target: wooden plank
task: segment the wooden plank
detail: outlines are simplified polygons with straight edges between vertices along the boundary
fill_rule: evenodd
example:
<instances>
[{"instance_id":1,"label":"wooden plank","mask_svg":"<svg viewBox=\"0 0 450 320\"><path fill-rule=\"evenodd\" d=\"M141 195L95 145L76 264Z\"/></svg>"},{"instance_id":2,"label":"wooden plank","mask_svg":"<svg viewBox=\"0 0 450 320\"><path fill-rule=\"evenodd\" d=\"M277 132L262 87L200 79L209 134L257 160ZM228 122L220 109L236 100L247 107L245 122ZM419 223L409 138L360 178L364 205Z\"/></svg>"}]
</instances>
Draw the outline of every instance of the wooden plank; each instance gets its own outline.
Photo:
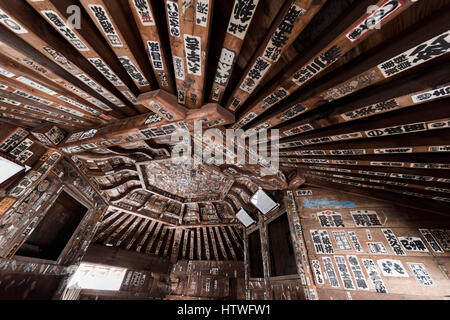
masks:
<instances>
[{"instance_id":1,"label":"wooden plank","mask_svg":"<svg viewBox=\"0 0 450 320\"><path fill-rule=\"evenodd\" d=\"M72 82L69 81L59 75L36 60L24 54L15 46L13 46L3 41L0 47L0 51L3 55L13 59L22 66L45 77L45 80L49 80L60 86L60 88L68 91L82 99L83 99L83 104L87 104L90 108L85 110L79 110L88 117L92 114L96 116L98 111L91 110L92 107L96 107L108 112L108 115L103 115L103 120L111 120L123 117L121 113L116 112L106 105L97 99L91 96ZM49 60L44 57L44 59Z\"/></svg>"},{"instance_id":2,"label":"wooden plank","mask_svg":"<svg viewBox=\"0 0 450 320\"><path fill-rule=\"evenodd\" d=\"M303 227L301 223L294 197L293 192L290 190L285 193L284 202L286 207L292 241L295 251L297 270L300 277L301 283L305 288L306 297L317 296L315 284L309 264L309 258L303 233Z\"/></svg>"},{"instance_id":3,"label":"wooden plank","mask_svg":"<svg viewBox=\"0 0 450 320\"><path fill-rule=\"evenodd\" d=\"M144 235L144 236L140 241L138 245L136 250L137 252L141 252L142 248L150 234L154 228L157 222L153 220L152 220L150 224L148 226L147 230Z\"/></svg>"},{"instance_id":4,"label":"wooden plank","mask_svg":"<svg viewBox=\"0 0 450 320\"><path fill-rule=\"evenodd\" d=\"M101 232L96 235L93 241L94 242L96 242L103 238L105 236L109 234L121 223L128 217L128 215L121 213L121 216L117 219L105 229Z\"/></svg>"},{"instance_id":5,"label":"wooden plank","mask_svg":"<svg viewBox=\"0 0 450 320\"><path fill-rule=\"evenodd\" d=\"M132 231L135 231L136 228L139 223L141 222L142 218L138 217L137 217L129 227L127 230L116 243L115 246L119 246L128 238Z\"/></svg>"},{"instance_id":6,"label":"wooden plank","mask_svg":"<svg viewBox=\"0 0 450 320\"><path fill-rule=\"evenodd\" d=\"M0 100L9 103L9 101L4 100L12 100L17 102L20 104L14 103L16 105L21 105L25 108L45 115L54 115L59 117L61 121L72 121L75 125L80 126L93 126L92 122L84 120L80 117L67 112L59 109L47 106L48 105L30 99L35 99L25 92L20 90L16 90L11 87L7 87L1 92L2 96ZM58 113L55 111L58 110ZM0 79L0 83L2 82Z\"/></svg>"},{"instance_id":7,"label":"wooden plank","mask_svg":"<svg viewBox=\"0 0 450 320\"><path fill-rule=\"evenodd\" d=\"M219 230L221 230L226 243L232 256L235 261L237 261L237 257L235 251L228 235L224 227L220 227Z\"/></svg>"},{"instance_id":8,"label":"wooden plank","mask_svg":"<svg viewBox=\"0 0 450 320\"><path fill-rule=\"evenodd\" d=\"M171 256L170 261L172 263L176 263L178 260L179 251L180 243L182 235L183 230L179 229L176 229L175 231L174 242L172 248Z\"/></svg>"},{"instance_id":9,"label":"wooden plank","mask_svg":"<svg viewBox=\"0 0 450 320\"><path fill-rule=\"evenodd\" d=\"M160 250L161 250L162 245L168 230L168 228L164 227L161 233L160 238L157 245L155 252L155 255L159 255Z\"/></svg>"},{"instance_id":10,"label":"wooden plank","mask_svg":"<svg viewBox=\"0 0 450 320\"><path fill-rule=\"evenodd\" d=\"M120 145L127 141L140 141L170 135L175 132L177 128L190 131L193 131L195 121L201 119L209 119L206 123L222 119L228 119L224 122L231 122L230 113L217 105L209 104L200 109L194 110L190 112L184 121L176 121L170 122L154 114L149 114L128 118L100 128L92 128L84 133L88 134L83 137L83 132L77 132L68 138L64 144L65 152L69 153L76 152L82 152L95 148L81 149L80 145L91 145L96 144L103 146Z\"/></svg>"},{"instance_id":11,"label":"wooden plank","mask_svg":"<svg viewBox=\"0 0 450 320\"><path fill-rule=\"evenodd\" d=\"M225 260L228 260L228 256L226 251L225 248L222 237L221 238L220 232L218 227L215 227L213 228L217 237L222 254Z\"/></svg>"},{"instance_id":12,"label":"wooden plank","mask_svg":"<svg viewBox=\"0 0 450 320\"><path fill-rule=\"evenodd\" d=\"M214 256L216 261L219 261L218 248L217 248L218 246L215 238L213 229L211 228L207 228L211 239L211 242Z\"/></svg>"},{"instance_id":13,"label":"wooden plank","mask_svg":"<svg viewBox=\"0 0 450 320\"><path fill-rule=\"evenodd\" d=\"M297 117L301 114L350 95L369 87L388 81L394 76L398 76L403 73L447 54L450 50L445 48L439 52L428 54L422 50L439 41L450 42L450 14L446 13L427 23L421 24L419 29L415 28L403 36L398 38L390 45L385 45L374 54L370 55L346 68L336 70L336 76L330 75L331 80L317 86L306 94L290 102L276 114L251 126L255 130L260 127L271 128L287 121L292 117ZM404 59L403 63L395 64L399 59ZM427 33L426 30L433 30L432 34ZM416 37L410 37L413 32Z\"/></svg>"},{"instance_id":14,"label":"wooden plank","mask_svg":"<svg viewBox=\"0 0 450 320\"><path fill-rule=\"evenodd\" d=\"M194 254L195 236L195 229L191 229L193 230L190 230L190 243L189 258L191 261L194 260Z\"/></svg>"},{"instance_id":15,"label":"wooden plank","mask_svg":"<svg viewBox=\"0 0 450 320\"><path fill-rule=\"evenodd\" d=\"M66 122L65 119L61 119L58 115L52 114L54 113L49 114L49 111L45 110L44 111L40 110L39 111L34 107L30 105L17 106L13 106L8 103L0 102L0 110L7 112L9 111L14 113L21 114L24 116L33 118L53 123L66 129L73 130L81 127L81 124L75 124L72 122ZM3 100L1 97L0 101ZM8 99L7 101L12 101Z\"/></svg>"},{"instance_id":16,"label":"wooden plank","mask_svg":"<svg viewBox=\"0 0 450 320\"><path fill-rule=\"evenodd\" d=\"M189 235L189 230L184 230L183 233L183 243L182 252L181 254L182 260L186 260L187 250Z\"/></svg>"},{"instance_id":17,"label":"wooden plank","mask_svg":"<svg viewBox=\"0 0 450 320\"><path fill-rule=\"evenodd\" d=\"M312 115L292 124L279 127L281 138L286 137L295 133L295 128L303 124L310 124L314 129L323 128L337 124L345 123L378 115L394 111L445 98L450 94L450 84L447 79L446 69L450 67L450 63L445 63L427 70L424 73L416 74L390 82L387 84L364 92L364 95L360 95L355 99L348 99L339 103L332 103L333 109L328 110L318 115ZM285 118L291 118L291 114Z\"/></svg>"},{"instance_id":18,"label":"wooden plank","mask_svg":"<svg viewBox=\"0 0 450 320\"><path fill-rule=\"evenodd\" d=\"M269 248L267 227L262 218L259 224L260 239L261 245L262 259L264 279L265 290L264 297L265 300L272 300L272 294L270 282L269 278L271 274L271 266L269 258Z\"/></svg>"},{"instance_id":19,"label":"wooden plank","mask_svg":"<svg viewBox=\"0 0 450 320\"><path fill-rule=\"evenodd\" d=\"M145 251L146 254L150 254L154 243L156 240L162 227L163 227L163 224L159 223L158 223L146 248Z\"/></svg>"},{"instance_id":20,"label":"wooden plank","mask_svg":"<svg viewBox=\"0 0 450 320\"><path fill-rule=\"evenodd\" d=\"M6 90L18 95L41 102L54 108L56 112L63 111L79 117L83 117L94 123L105 123L105 118L103 113L93 108L87 103L80 103L79 101L84 101L68 91L60 88L46 78L34 72L31 72L25 68L18 65L10 59L0 53L0 68L5 71L9 72L8 76L0 76L1 85L8 87Z\"/></svg>"},{"instance_id":21,"label":"wooden plank","mask_svg":"<svg viewBox=\"0 0 450 320\"><path fill-rule=\"evenodd\" d=\"M127 219L122 223L119 226L119 227L114 230L106 239L103 243L106 245L107 244L112 244L110 243L116 239L116 238L125 228L130 226L132 221L135 219L137 219L135 216L131 215L127 215Z\"/></svg>"},{"instance_id":22,"label":"wooden plank","mask_svg":"<svg viewBox=\"0 0 450 320\"><path fill-rule=\"evenodd\" d=\"M333 129L324 130L323 133L307 133L303 135L304 139L299 139L294 137L281 140L279 145L281 149L313 145L334 142L343 142L360 139L370 139L391 136L409 134L420 132L424 133L428 131L433 131L447 128L446 124L445 109L446 101L433 102L410 109L408 113L408 119L405 119L404 113L399 113L391 114L390 117L384 117L365 123L358 122Z\"/></svg>"},{"instance_id":23,"label":"wooden plank","mask_svg":"<svg viewBox=\"0 0 450 320\"><path fill-rule=\"evenodd\" d=\"M64 9L70 5L70 1L62 0L53 3L51 0L36 1L26 0L30 5L58 32L84 57L113 85L132 103L130 88L122 81L127 81L123 77L123 72L120 72L117 64L113 64L110 58L107 63L98 52L103 52L103 56L107 51L99 47L100 42L96 38L90 24L86 23L88 18L83 14L80 18L82 23L84 23L84 27L79 29L73 28L68 32L70 26L66 23L65 19L69 18L69 14ZM123 80L116 74L121 74ZM90 44L95 40L95 45Z\"/></svg>"},{"instance_id":24,"label":"wooden plank","mask_svg":"<svg viewBox=\"0 0 450 320\"><path fill-rule=\"evenodd\" d=\"M228 226L227 229L228 227L229 232L231 235L236 245L239 249L243 250L243 248L240 242L236 236L236 235L233 230L233 228Z\"/></svg>"},{"instance_id":25,"label":"wooden plank","mask_svg":"<svg viewBox=\"0 0 450 320\"><path fill-rule=\"evenodd\" d=\"M104 120L112 120L118 118L122 118L125 113L121 112L119 107L117 107L103 98L103 102L93 96L97 96L96 92L87 85L65 70L67 69L73 73L76 69L67 59L58 52L49 47L44 46L43 50L49 53L47 57L25 41L5 29L4 27L0 26L5 31L0 33L0 38L2 42L2 51L6 56L13 57L17 62L34 71L45 76L45 80L50 80L64 89L75 95L78 99L71 99L79 103L88 105L91 109L86 110L95 115L101 115Z\"/></svg>"},{"instance_id":26,"label":"wooden plank","mask_svg":"<svg viewBox=\"0 0 450 320\"><path fill-rule=\"evenodd\" d=\"M244 104L250 95L255 91L259 84L281 57L284 53L309 23L324 4L325 0L314 1L308 0L290 0L285 3L264 40L250 62L241 80L234 90L225 107L231 111L235 111Z\"/></svg>"},{"instance_id":27,"label":"wooden plank","mask_svg":"<svg viewBox=\"0 0 450 320\"><path fill-rule=\"evenodd\" d=\"M152 68L158 82L160 88L170 93L175 93L175 88L169 68L170 64L169 62L170 52L166 51L158 32L163 32L162 28L158 27L160 23L157 16L155 19L153 4L148 0L128 0L132 12L139 30L142 42L146 50L148 57L151 62Z\"/></svg>"},{"instance_id":28,"label":"wooden plank","mask_svg":"<svg viewBox=\"0 0 450 320\"><path fill-rule=\"evenodd\" d=\"M168 31L173 59L174 71L178 95L178 102L192 109L200 108L203 104L204 96L204 82L206 78L206 67L212 20L213 6L213 0L199 0L175 1L165 0L168 25Z\"/></svg>"},{"instance_id":29,"label":"wooden plank","mask_svg":"<svg viewBox=\"0 0 450 320\"><path fill-rule=\"evenodd\" d=\"M171 241L175 232L175 230L173 229L169 229L169 233L166 244L163 254L164 258L165 257L169 254L168 253L171 243Z\"/></svg>"},{"instance_id":30,"label":"wooden plank","mask_svg":"<svg viewBox=\"0 0 450 320\"><path fill-rule=\"evenodd\" d=\"M390 2L383 0L377 3L378 8L377 12L367 13L367 8L371 5L373 5L373 1L361 1L349 13L346 18L338 22L316 43L312 46L300 57L290 65L280 78L253 103L246 110L233 127L233 129L241 128L270 108L281 101L294 92L303 87L313 79L340 59L347 53L361 43L378 30L374 28L364 28L365 24L375 16L381 27L394 19L414 4L412 0Z\"/></svg>"},{"instance_id":31,"label":"wooden plank","mask_svg":"<svg viewBox=\"0 0 450 320\"><path fill-rule=\"evenodd\" d=\"M358 194L378 198L376 199L388 200L395 203L400 203L408 207L411 207L436 213L440 215L445 215L446 211L442 209L448 207L449 198L438 197L416 192L411 192L406 190L402 190L390 188L382 188L381 186L377 186L357 183L349 184L348 181L337 179L331 179L323 177L311 176L309 184L310 183L314 185L320 185L324 187L329 187ZM417 207L418 198L420 201L420 208Z\"/></svg>"},{"instance_id":32,"label":"wooden plank","mask_svg":"<svg viewBox=\"0 0 450 320\"><path fill-rule=\"evenodd\" d=\"M2 0L0 3L0 8L17 23L20 21L21 31L15 31L11 29L16 35L32 46L38 51L76 77L97 92L99 99L102 100L106 99L111 107L119 109L128 115L136 114L133 110L124 104L117 96L122 96L119 92L113 85L106 81L102 74L87 61L83 59L78 50L70 46L65 46L65 41L60 40L64 38L41 18L38 14L32 7L25 6L19 1L12 3ZM34 33L32 30L40 30L39 34ZM71 57L70 61L65 57Z\"/></svg>"},{"instance_id":33,"label":"wooden plank","mask_svg":"<svg viewBox=\"0 0 450 320\"><path fill-rule=\"evenodd\" d=\"M210 247L210 246L207 234L206 228L202 228L203 236L205 247L204 246L206 258L207 260L211 260Z\"/></svg>"},{"instance_id":34,"label":"wooden plank","mask_svg":"<svg viewBox=\"0 0 450 320\"><path fill-rule=\"evenodd\" d=\"M145 227L149 225L151 221L147 220L142 220L137 230L134 234L133 238L129 241L126 247L127 250L130 250L131 248L137 240L138 238L142 236L142 232L144 231Z\"/></svg>"},{"instance_id":35,"label":"wooden plank","mask_svg":"<svg viewBox=\"0 0 450 320\"><path fill-rule=\"evenodd\" d=\"M342 180L356 181L356 183L365 182L382 185L384 189L389 189L389 186L399 187L407 189L414 189L410 192L417 192L421 194L427 194L427 192L420 192L425 191L433 192L436 197L449 198L450 189L446 188L432 187L433 186L415 184L413 183L400 182L385 178L380 177L376 178L372 177L368 178L357 176L350 174L351 175L341 173L337 174L322 172L310 171L308 170L304 173L310 175L324 177L334 178Z\"/></svg>"},{"instance_id":36,"label":"wooden plank","mask_svg":"<svg viewBox=\"0 0 450 320\"><path fill-rule=\"evenodd\" d=\"M230 79L236 64L246 37L250 24L252 23L255 12L259 3L259 0L252 0L248 1L242 0L235 0L229 22L216 72L209 99L212 102L222 103L223 96L229 84Z\"/></svg>"},{"instance_id":37,"label":"wooden plank","mask_svg":"<svg viewBox=\"0 0 450 320\"><path fill-rule=\"evenodd\" d=\"M152 71L146 60L143 60L144 55L140 53L140 47L136 46L132 39L133 35L133 31L129 28L127 18L123 16L123 11L118 1L110 1L106 2L102 0L80 0L81 3L104 38L119 60L122 66L126 71L137 87L139 93L143 93L148 92L157 88ZM125 95L129 97L142 113L146 110L137 104L136 96L132 92L128 91Z\"/></svg>"},{"instance_id":38,"label":"wooden plank","mask_svg":"<svg viewBox=\"0 0 450 320\"><path fill-rule=\"evenodd\" d=\"M389 177L397 179L427 182L432 182L446 184L450 183L450 172L442 170L429 171L425 173L420 169L413 169L397 168L394 170L387 168L380 167L375 169L368 167L362 167L357 169L345 168L341 166L329 166L307 165L300 165L301 168L320 171L333 172L351 173L364 175L378 177Z\"/></svg>"},{"instance_id":39,"label":"wooden plank","mask_svg":"<svg viewBox=\"0 0 450 320\"><path fill-rule=\"evenodd\" d=\"M200 228L196 228L195 231L196 229L197 246L197 260L202 260L202 250L201 233Z\"/></svg>"}]
</instances>

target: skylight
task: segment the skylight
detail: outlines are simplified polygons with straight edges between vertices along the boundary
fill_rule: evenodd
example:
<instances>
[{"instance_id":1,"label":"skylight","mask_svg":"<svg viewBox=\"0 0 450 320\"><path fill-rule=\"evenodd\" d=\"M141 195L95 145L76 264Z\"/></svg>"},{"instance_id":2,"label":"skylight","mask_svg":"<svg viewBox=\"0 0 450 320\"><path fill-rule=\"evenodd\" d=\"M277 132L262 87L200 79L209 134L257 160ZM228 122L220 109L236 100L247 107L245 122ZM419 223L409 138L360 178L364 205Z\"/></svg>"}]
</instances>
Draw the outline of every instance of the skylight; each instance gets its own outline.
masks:
<instances>
[{"instance_id":1,"label":"skylight","mask_svg":"<svg viewBox=\"0 0 450 320\"><path fill-rule=\"evenodd\" d=\"M72 278L69 283L68 288L72 288L96 290L118 291L120 288L126 273L127 269L114 267L82 263L77 270Z\"/></svg>"}]
</instances>

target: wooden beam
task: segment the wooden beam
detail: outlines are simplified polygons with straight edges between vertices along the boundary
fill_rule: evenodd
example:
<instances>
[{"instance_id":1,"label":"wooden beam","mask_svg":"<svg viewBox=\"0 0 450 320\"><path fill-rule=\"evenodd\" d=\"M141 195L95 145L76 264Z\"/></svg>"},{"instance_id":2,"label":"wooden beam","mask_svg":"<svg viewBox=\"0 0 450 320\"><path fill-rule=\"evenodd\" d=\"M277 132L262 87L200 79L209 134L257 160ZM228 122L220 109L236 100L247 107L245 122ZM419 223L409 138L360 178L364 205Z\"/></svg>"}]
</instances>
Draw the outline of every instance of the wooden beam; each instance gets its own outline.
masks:
<instances>
[{"instance_id":1,"label":"wooden beam","mask_svg":"<svg viewBox=\"0 0 450 320\"><path fill-rule=\"evenodd\" d=\"M204 100L204 84L206 77L206 69L213 10L213 0L196 0L178 1L165 0L169 35L178 95L178 102L192 109L200 108L203 104Z\"/></svg>"},{"instance_id":2,"label":"wooden beam","mask_svg":"<svg viewBox=\"0 0 450 320\"><path fill-rule=\"evenodd\" d=\"M178 260L179 251L180 243L182 235L183 230L181 229L176 229L175 232L174 238L174 242L172 248L172 250L170 260L171 263L176 263Z\"/></svg>"},{"instance_id":3,"label":"wooden beam","mask_svg":"<svg viewBox=\"0 0 450 320\"><path fill-rule=\"evenodd\" d=\"M155 220L151 220L150 224L148 224L148 227L144 235L141 239L138 245L136 250L137 252L141 252L142 248L144 245L147 239L151 233L155 226L157 222Z\"/></svg>"},{"instance_id":4,"label":"wooden beam","mask_svg":"<svg viewBox=\"0 0 450 320\"><path fill-rule=\"evenodd\" d=\"M44 0L39 2L28 0L26 1L57 31L84 57L110 82L132 103L136 103L130 90L136 91L135 87L130 85L129 79L124 77L125 73L120 68L116 61L112 60L108 50L104 50L107 48L99 38L92 27L88 22L88 17L80 11L80 17L83 28L72 28L66 23L66 19L70 18L70 14L66 10L72 3L68 0L58 0L60 1ZM101 57L100 52L106 57L106 59ZM70 28L71 33L67 31Z\"/></svg>"},{"instance_id":5,"label":"wooden beam","mask_svg":"<svg viewBox=\"0 0 450 320\"><path fill-rule=\"evenodd\" d=\"M18 37L22 39L48 58L53 61L80 80L95 91L100 100L106 99L109 105L120 110L128 115L133 115L137 113L132 109L124 97L122 101L122 94L110 83L106 79L97 69L86 60L82 56L78 50L71 46L66 46L65 38L56 31L30 6L26 5L21 1L10 2L2 0L0 2L0 9L2 10L22 28L19 31L11 30ZM40 30L39 35L32 30ZM84 45L80 43L80 49Z\"/></svg>"},{"instance_id":6,"label":"wooden beam","mask_svg":"<svg viewBox=\"0 0 450 320\"><path fill-rule=\"evenodd\" d=\"M67 78L61 76L42 63L35 55L40 55L42 59L51 64L52 62L20 39L17 38L13 45L9 42L0 42L0 52L28 70L26 76L32 71L37 73L44 77L42 80L47 81L51 81L62 89L69 92L83 100L78 100L78 103L89 106L79 111L83 114L83 113L87 116L101 116L103 120L112 120L123 117L123 114L115 111L77 86L76 82L76 78L67 74ZM18 42L22 42L24 46L27 46L27 54L23 53L18 47ZM65 71L56 65L54 66L64 73ZM100 109L104 113L103 115L96 109ZM72 77L71 81L66 80L70 77Z\"/></svg>"},{"instance_id":7,"label":"wooden beam","mask_svg":"<svg viewBox=\"0 0 450 320\"><path fill-rule=\"evenodd\" d=\"M261 126L266 129L273 127L289 120L290 116L297 117L301 114L340 99L369 87L388 81L397 76L421 65L427 63L448 53L450 49L445 47L441 51L423 56L420 50L434 43L450 43L450 13L446 12L427 23L421 23L419 28L415 27L403 36L388 44L383 44L383 47L372 54L365 55L349 66L342 67L329 75L330 80L315 86L315 88L288 102L284 108L264 121L258 122L251 128L255 130ZM403 63L395 63L400 59L404 59ZM434 30L430 36L429 30ZM415 33L415 37L410 36Z\"/></svg>"},{"instance_id":8,"label":"wooden beam","mask_svg":"<svg viewBox=\"0 0 450 320\"><path fill-rule=\"evenodd\" d=\"M448 203L442 202L442 205L437 199L431 200L430 196L422 194L409 192L409 191L394 189L381 189L380 186L376 186L367 184L349 184L346 180L332 179L322 177L310 176L308 180L307 184L313 186L323 188L329 188L334 190L338 189L342 192L348 192L360 196L365 196L383 201L389 201L403 206L410 207L423 211L432 212L441 215L446 215L448 211L443 208L448 208Z\"/></svg>"},{"instance_id":9,"label":"wooden beam","mask_svg":"<svg viewBox=\"0 0 450 320\"><path fill-rule=\"evenodd\" d=\"M260 0L241 1L243 0L235 0L224 41L223 46L215 75L214 82L211 89L210 100L212 102L222 103L223 96L229 84L230 79L239 56L245 39Z\"/></svg>"},{"instance_id":10,"label":"wooden beam","mask_svg":"<svg viewBox=\"0 0 450 320\"><path fill-rule=\"evenodd\" d=\"M175 94L175 86L172 79L172 73L169 69L170 64L169 62L170 52L166 51L161 38L158 32L164 32L163 28L159 27L163 22L158 21L158 17L154 15L155 10L150 0L128 0L129 6L132 12L139 30L142 42L146 50L148 57L151 62L152 68L158 82L160 88L170 93Z\"/></svg>"},{"instance_id":11,"label":"wooden beam","mask_svg":"<svg viewBox=\"0 0 450 320\"><path fill-rule=\"evenodd\" d=\"M303 135L304 139L294 137L281 140L279 145L281 149L320 144L332 142L341 142L360 139L371 139L390 136L413 134L419 132L424 132L438 130L447 128L446 105L446 101L433 102L413 108L409 110L407 119L405 119L404 113L398 112L387 117L378 118L367 123L361 122L357 122L353 123L333 129L324 130L319 133L307 133Z\"/></svg>"},{"instance_id":12,"label":"wooden beam","mask_svg":"<svg viewBox=\"0 0 450 320\"><path fill-rule=\"evenodd\" d=\"M231 111L235 111L244 104L250 95L255 91L259 84L270 71L289 47L305 28L325 3L325 0L311 1L313 0L288 0L281 9L271 28L250 62L243 76L226 104L226 108Z\"/></svg>"},{"instance_id":13,"label":"wooden beam","mask_svg":"<svg viewBox=\"0 0 450 320\"><path fill-rule=\"evenodd\" d=\"M50 106L55 109L54 112L64 111L71 114L79 117L83 117L93 123L106 123L105 118L103 113L91 107L89 103L84 103L84 100L64 89L56 85L45 77L29 70L19 65L12 60L0 53L0 68L9 74L0 76L0 83L8 88L4 90L44 104Z\"/></svg>"},{"instance_id":14,"label":"wooden beam","mask_svg":"<svg viewBox=\"0 0 450 320\"><path fill-rule=\"evenodd\" d=\"M80 0L81 3L116 56L121 64L137 87L139 93L144 93L158 88L156 83L153 74L145 56L141 50L141 46L138 46L133 40L134 34L124 14L119 1L87 0ZM136 95L130 92L123 94L128 96L142 113L146 111L136 101Z\"/></svg>"},{"instance_id":15,"label":"wooden beam","mask_svg":"<svg viewBox=\"0 0 450 320\"><path fill-rule=\"evenodd\" d=\"M374 28L365 28L366 24L376 16L376 20L382 27L402 13L414 4L412 0L389 2L382 0L377 3L378 8L376 12L371 13L367 13L367 8L372 5L374 1L360 1L352 9L345 18L339 21L325 32L323 37L315 43L297 59L286 68L281 73L278 81L262 92L258 97L255 102L248 107L233 127L233 129L241 128L249 123L264 112L278 103L302 87L338 61L347 53L365 40L374 33L379 31Z\"/></svg>"},{"instance_id":16,"label":"wooden beam","mask_svg":"<svg viewBox=\"0 0 450 320\"><path fill-rule=\"evenodd\" d=\"M432 198L433 195L437 198L446 198L450 201L450 188L445 188L420 184L401 182L395 181L391 179L380 177L372 177L368 178L357 175L357 176L350 174L321 172L312 171L306 170L305 174L322 177L335 178L342 181L346 180L366 183L366 182L377 185L382 185L384 189L389 190L390 186L396 187L400 187L406 189L412 189L411 192L417 192L420 194L428 195Z\"/></svg>"}]
</instances>

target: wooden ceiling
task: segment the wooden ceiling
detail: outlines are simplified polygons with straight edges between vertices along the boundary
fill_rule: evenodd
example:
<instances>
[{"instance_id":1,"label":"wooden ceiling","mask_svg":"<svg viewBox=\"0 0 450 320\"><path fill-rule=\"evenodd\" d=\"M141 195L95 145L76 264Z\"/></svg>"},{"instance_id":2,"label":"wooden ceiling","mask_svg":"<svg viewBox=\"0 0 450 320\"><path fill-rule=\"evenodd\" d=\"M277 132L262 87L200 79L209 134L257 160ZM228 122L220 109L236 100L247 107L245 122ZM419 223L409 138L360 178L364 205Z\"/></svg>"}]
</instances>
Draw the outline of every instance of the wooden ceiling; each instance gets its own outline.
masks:
<instances>
[{"instance_id":1,"label":"wooden ceiling","mask_svg":"<svg viewBox=\"0 0 450 320\"><path fill-rule=\"evenodd\" d=\"M97 241L105 244L137 249L139 241L150 252L164 256L172 255L175 229L184 226L179 239L186 248L181 255L197 255L191 240L210 233L209 243L219 259L240 259L239 238L224 226L235 226L235 212L242 208L252 211L248 198L260 187L269 190L294 188L304 183L368 195L448 215L450 172L450 113L447 105L450 94L450 1L374 0L215 0L164 1L154 0L0 0L0 114L2 121L17 124L39 135L41 127L57 126L68 136L55 146L73 160L108 202L113 211L103 222ZM192 131L194 120L204 120L204 128L257 130L264 128L280 129L281 172L265 178L259 175L260 166L214 166L205 164L199 169L171 165L168 160L172 149L170 136L179 126ZM79 16L80 28L70 28L68 24L76 22Z\"/></svg>"}]
</instances>

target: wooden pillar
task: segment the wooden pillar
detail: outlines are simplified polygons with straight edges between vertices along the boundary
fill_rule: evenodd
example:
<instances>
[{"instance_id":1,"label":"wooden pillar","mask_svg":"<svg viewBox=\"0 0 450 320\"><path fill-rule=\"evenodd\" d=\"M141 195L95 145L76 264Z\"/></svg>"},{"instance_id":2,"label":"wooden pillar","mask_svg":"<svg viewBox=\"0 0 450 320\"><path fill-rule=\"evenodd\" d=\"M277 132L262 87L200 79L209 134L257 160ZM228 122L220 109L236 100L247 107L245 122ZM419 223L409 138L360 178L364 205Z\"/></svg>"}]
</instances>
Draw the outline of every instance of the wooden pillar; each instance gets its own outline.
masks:
<instances>
[{"instance_id":1,"label":"wooden pillar","mask_svg":"<svg viewBox=\"0 0 450 320\"><path fill-rule=\"evenodd\" d=\"M306 299L311 300L318 300L317 292L309 266L308 255L303 234L302 228L296 206L293 191L287 190L284 198L292 240L293 246L295 253L297 268L304 290Z\"/></svg>"},{"instance_id":2,"label":"wooden pillar","mask_svg":"<svg viewBox=\"0 0 450 320\"><path fill-rule=\"evenodd\" d=\"M271 300L272 298L272 294L270 282L270 269L269 250L268 237L267 226L263 220L262 218L260 221L260 231L261 249L263 261L264 284L265 286L265 300Z\"/></svg>"},{"instance_id":3,"label":"wooden pillar","mask_svg":"<svg viewBox=\"0 0 450 320\"><path fill-rule=\"evenodd\" d=\"M246 229L244 229L244 272L245 276L244 280L245 282L245 286L246 300L250 300L251 298L250 290L249 285L250 272L249 261L249 255L248 238L248 234Z\"/></svg>"}]
</instances>

